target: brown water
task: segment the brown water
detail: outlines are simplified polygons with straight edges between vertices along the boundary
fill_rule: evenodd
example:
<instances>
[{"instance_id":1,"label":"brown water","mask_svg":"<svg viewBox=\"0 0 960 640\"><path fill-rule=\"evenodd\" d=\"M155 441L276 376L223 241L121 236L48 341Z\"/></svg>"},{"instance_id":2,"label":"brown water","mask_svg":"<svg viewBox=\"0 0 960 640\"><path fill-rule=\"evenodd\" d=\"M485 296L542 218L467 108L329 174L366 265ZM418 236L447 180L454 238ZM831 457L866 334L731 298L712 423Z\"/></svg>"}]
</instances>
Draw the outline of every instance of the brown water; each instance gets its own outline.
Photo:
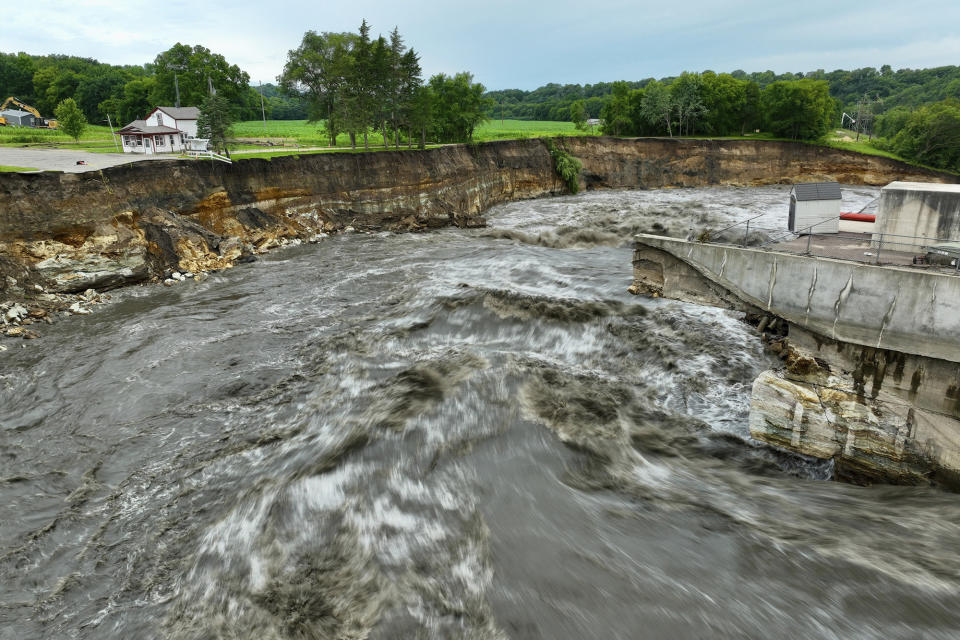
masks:
<instances>
[{"instance_id":1,"label":"brown water","mask_svg":"<svg viewBox=\"0 0 960 640\"><path fill-rule=\"evenodd\" d=\"M786 187L598 193L506 205L490 212L491 228L402 235L352 235L282 251L196 284L128 289L93 314L56 324L39 340L0 355L0 639L49 638L956 638L960 633L960 500L928 488L856 487L830 482L831 466L751 443L746 425L750 384L759 371L776 365L734 313L687 304L630 297L630 232L658 230L681 235L764 212L771 225L786 211ZM876 189L848 190L851 206L868 203Z\"/></svg>"}]
</instances>

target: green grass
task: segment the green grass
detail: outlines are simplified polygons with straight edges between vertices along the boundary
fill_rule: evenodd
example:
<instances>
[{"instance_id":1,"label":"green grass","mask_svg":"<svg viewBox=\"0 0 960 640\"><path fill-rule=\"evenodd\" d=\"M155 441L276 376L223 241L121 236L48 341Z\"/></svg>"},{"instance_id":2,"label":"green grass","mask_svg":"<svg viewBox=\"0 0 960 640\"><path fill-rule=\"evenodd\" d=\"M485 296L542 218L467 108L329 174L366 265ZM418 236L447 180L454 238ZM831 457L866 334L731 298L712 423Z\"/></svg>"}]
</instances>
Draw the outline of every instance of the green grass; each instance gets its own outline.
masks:
<instances>
[{"instance_id":1,"label":"green grass","mask_svg":"<svg viewBox=\"0 0 960 640\"><path fill-rule=\"evenodd\" d=\"M37 171L37 169L30 167L24 167L12 166L0 165L0 172L14 172L33 171Z\"/></svg>"},{"instance_id":2,"label":"green grass","mask_svg":"<svg viewBox=\"0 0 960 640\"><path fill-rule=\"evenodd\" d=\"M7 126L0 128L0 146L8 147L63 148L99 152L117 152L108 126L88 125L84 133L78 141L57 130L24 128Z\"/></svg>"},{"instance_id":3,"label":"green grass","mask_svg":"<svg viewBox=\"0 0 960 640\"><path fill-rule=\"evenodd\" d=\"M320 123L308 123L304 120L290 121L267 120L266 125L261 120L238 122L233 127L234 138L245 139L237 142L236 149L250 148L253 140L260 141L269 141L285 147L329 147L329 140L322 132ZM478 142L508 139L537 138L564 135L590 135L590 131L578 132L570 122L508 120L490 120L478 126L473 139ZM383 148L383 137L377 132L371 132L368 136L371 149ZM337 139L337 147L350 148L349 136L341 133ZM358 139L358 148L362 145L362 141ZM402 141L401 147L406 147Z\"/></svg>"},{"instance_id":4,"label":"green grass","mask_svg":"<svg viewBox=\"0 0 960 640\"><path fill-rule=\"evenodd\" d=\"M572 122L537 121L515 120L505 120L493 119L482 123L475 132L474 137L478 142L507 139L539 138L544 137L591 135L589 128L583 132L576 130Z\"/></svg>"}]
</instances>

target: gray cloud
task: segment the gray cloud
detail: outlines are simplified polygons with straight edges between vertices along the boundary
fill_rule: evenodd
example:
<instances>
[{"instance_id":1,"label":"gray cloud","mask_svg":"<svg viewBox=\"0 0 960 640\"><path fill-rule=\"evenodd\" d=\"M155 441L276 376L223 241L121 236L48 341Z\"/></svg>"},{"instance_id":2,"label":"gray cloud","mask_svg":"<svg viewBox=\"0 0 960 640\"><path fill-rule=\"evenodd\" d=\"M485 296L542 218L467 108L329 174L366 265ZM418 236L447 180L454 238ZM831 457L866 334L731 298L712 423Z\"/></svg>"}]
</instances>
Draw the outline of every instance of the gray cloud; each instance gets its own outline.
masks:
<instances>
[{"instance_id":1,"label":"gray cloud","mask_svg":"<svg viewBox=\"0 0 960 640\"><path fill-rule=\"evenodd\" d=\"M490 88L534 88L548 82L581 83L675 75L684 70L800 71L890 65L895 68L939 66L958 62L960 51L960 2L921 0L909 3L879 0L870 5L842 6L834 1L810 0L802 4L747 0L732 2L689 0L683 3L614 1L594 4L567 0L481 3L363 0L345 3L280 0L270 3L241 0L222 2L73 0L45 2L43 12L5 12L0 27L0 50L81 55L116 64L144 64L175 43L203 44L249 72L255 81L271 82L280 72L288 50L297 46L305 30L353 31L365 17L375 33L388 33L396 24L409 44L421 53L425 74L468 70Z\"/></svg>"}]
</instances>

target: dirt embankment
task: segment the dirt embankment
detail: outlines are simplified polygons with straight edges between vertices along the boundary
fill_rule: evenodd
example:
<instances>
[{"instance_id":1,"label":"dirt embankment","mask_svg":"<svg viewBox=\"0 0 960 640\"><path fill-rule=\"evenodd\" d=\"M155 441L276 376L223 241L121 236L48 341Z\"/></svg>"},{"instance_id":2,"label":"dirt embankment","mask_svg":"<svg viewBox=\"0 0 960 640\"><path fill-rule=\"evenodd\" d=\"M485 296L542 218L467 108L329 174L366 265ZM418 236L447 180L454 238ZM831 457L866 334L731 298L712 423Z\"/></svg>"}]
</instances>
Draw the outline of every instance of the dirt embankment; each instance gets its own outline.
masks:
<instances>
[{"instance_id":1,"label":"dirt embankment","mask_svg":"<svg viewBox=\"0 0 960 640\"><path fill-rule=\"evenodd\" d=\"M501 202L563 193L564 187L554 174L548 149L541 139L446 147L428 151L395 151L361 154L346 153L243 160L230 165L201 161L172 160L130 164L83 174L0 174L0 300L32 301L49 292L79 292L92 288L100 290L180 272L200 273L223 267L289 241L318 238L345 229L417 230L448 225L467 226L483 225L482 212ZM832 179L847 183L884 184L893 180L954 181L956 177L926 171L886 159L797 143L652 139L633 140L589 137L557 140L584 163L580 181L585 189L679 187L728 184L751 185Z\"/></svg>"}]
</instances>

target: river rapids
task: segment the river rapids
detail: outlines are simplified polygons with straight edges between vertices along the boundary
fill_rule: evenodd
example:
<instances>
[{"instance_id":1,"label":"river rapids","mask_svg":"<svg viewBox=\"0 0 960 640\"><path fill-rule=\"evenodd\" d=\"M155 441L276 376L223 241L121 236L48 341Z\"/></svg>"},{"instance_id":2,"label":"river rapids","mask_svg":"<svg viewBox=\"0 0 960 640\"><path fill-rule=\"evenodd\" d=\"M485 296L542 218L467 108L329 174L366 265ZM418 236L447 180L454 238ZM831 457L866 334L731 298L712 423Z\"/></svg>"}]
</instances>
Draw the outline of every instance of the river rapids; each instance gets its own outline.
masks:
<instances>
[{"instance_id":1,"label":"river rapids","mask_svg":"<svg viewBox=\"0 0 960 640\"><path fill-rule=\"evenodd\" d=\"M789 187L604 192L507 204L488 211L488 229L449 229L420 234L353 234L283 250L196 283L128 288L91 314L48 326L41 341L12 342L0 361L0 639L55 638L295 639L716 638L955 639L960 631L960 499L932 488L860 487L831 482L831 466L751 442L747 422L751 382L760 371L780 365L736 313L677 302L632 297L630 234L641 231L684 236L763 214L753 227L783 224ZM844 209L856 211L879 195L876 188L848 188Z\"/></svg>"}]
</instances>

